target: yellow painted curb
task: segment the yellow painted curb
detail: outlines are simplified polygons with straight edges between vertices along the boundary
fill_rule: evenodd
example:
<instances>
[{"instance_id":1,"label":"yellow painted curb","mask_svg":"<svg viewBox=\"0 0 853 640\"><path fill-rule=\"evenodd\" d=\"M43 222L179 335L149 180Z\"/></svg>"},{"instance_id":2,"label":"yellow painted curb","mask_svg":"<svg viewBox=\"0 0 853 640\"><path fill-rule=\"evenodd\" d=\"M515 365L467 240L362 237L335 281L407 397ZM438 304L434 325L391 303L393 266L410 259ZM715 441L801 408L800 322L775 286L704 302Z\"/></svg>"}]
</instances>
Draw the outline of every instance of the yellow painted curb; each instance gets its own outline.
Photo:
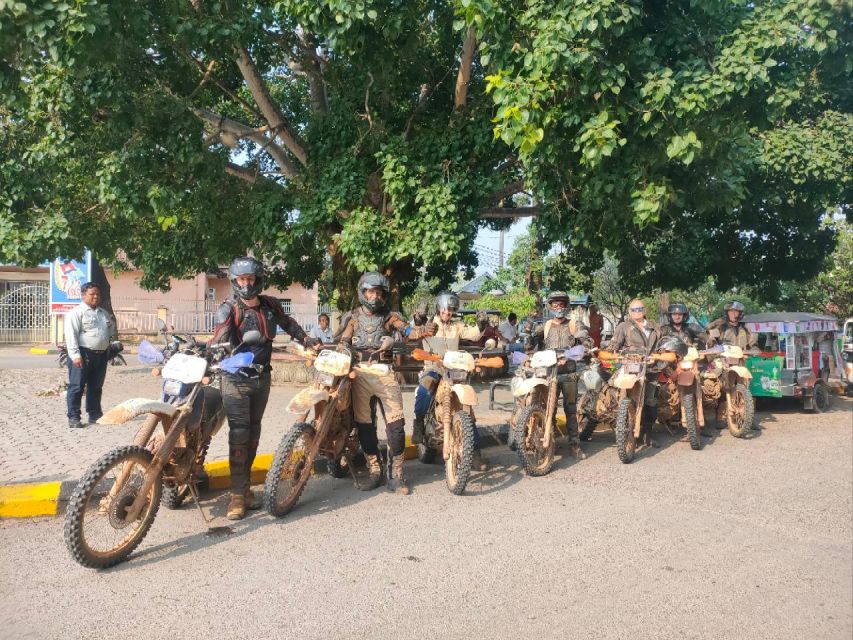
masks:
<instances>
[{"instance_id":1,"label":"yellow painted curb","mask_svg":"<svg viewBox=\"0 0 853 640\"><path fill-rule=\"evenodd\" d=\"M44 348L31 347L30 350L29 348L30 353L38 355L48 355L49 351L48 349Z\"/></svg>"},{"instance_id":2,"label":"yellow painted curb","mask_svg":"<svg viewBox=\"0 0 853 640\"><path fill-rule=\"evenodd\" d=\"M29 517L51 515L56 515L61 482L48 482L50 483L27 484L0 486L0 517Z\"/></svg>"}]
</instances>

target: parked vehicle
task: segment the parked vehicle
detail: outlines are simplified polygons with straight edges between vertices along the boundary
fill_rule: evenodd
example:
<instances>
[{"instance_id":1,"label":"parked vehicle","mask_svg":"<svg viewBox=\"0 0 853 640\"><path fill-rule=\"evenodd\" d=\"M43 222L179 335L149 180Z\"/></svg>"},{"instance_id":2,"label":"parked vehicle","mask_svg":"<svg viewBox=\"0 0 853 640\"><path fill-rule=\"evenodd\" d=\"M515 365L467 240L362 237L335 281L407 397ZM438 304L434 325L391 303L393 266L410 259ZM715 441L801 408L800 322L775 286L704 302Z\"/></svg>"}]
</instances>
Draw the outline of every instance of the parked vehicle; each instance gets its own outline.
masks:
<instances>
[{"instance_id":1,"label":"parked vehicle","mask_svg":"<svg viewBox=\"0 0 853 640\"><path fill-rule=\"evenodd\" d=\"M323 350L317 355L296 345L288 347L307 360L313 360L314 376L313 382L294 397L287 406L287 411L298 416L297 422L285 433L276 451L265 482L264 506L268 512L277 517L283 517L296 505L313 471L315 460L319 457L327 458L332 476L342 477L348 468L352 474L354 456L359 448L357 428L352 409L352 382L358 375L384 375L388 373L388 364L376 361L393 346L393 338L387 337L378 349L360 352L354 349ZM353 475L357 485L359 480Z\"/></svg>"},{"instance_id":2,"label":"parked vehicle","mask_svg":"<svg viewBox=\"0 0 853 640\"><path fill-rule=\"evenodd\" d=\"M470 353L458 350L458 339L434 339L430 341L431 353L421 349L413 350L413 356L417 361L437 363L436 369L441 376L425 419L426 442L418 445L418 459L425 464L432 463L440 451L444 460L446 484L451 494L460 495L464 492L470 475L475 445L475 421L473 409L478 403L477 393L470 384L472 375L482 369L500 369L505 365L501 357L476 358Z\"/></svg>"},{"instance_id":3,"label":"parked vehicle","mask_svg":"<svg viewBox=\"0 0 853 640\"><path fill-rule=\"evenodd\" d=\"M554 463L556 433L555 421L558 404L558 392L561 377L568 375L577 376L583 367L580 363L585 354L584 346L577 346L567 350L543 350L537 352L519 368L511 384L512 393L516 400L516 409L510 423L510 446L516 451L520 464L529 476L540 476L549 473Z\"/></svg>"},{"instance_id":4,"label":"parked vehicle","mask_svg":"<svg viewBox=\"0 0 853 640\"><path fill-rule=\"evenodd\" d=\"M843 370L843 379L846 384L846 393L853 395L853 318L850 318L845 321L842 338Z\"/></svg>"},{"instance_id":5,"label":"parked vehicle","mask_svg":"<svg viewBox=\"0 0 853 640\"><path fill-rule=\"evenodd\" d=\"M113 366L126 366L127 362L121 354L123 347L122 343L118 341L112 341L108 347L109 353L109 363ZM67 368L68 364L68 358L67 347L65 343L56 343L59 350L57 361L59 368Z\"/></svg>"},{"instance_id":6,"label":"parked vehicle","mask_svg":"<svg viewBox=\"0 0 853 640\"><path fill-rule=\"evenodd\" d=\"M193 477L202 466L209 441L221 427L224 417L221 394L209 383L223 371L234 372L252 365L252 353L240 353L225 359L227 345L208 347L187 338L180 338L185 347L174 353L158 349L144 340L139 350L140 361L147 364L166 363L161 370L154 370L163 380L160 400L141 398L128 400L109 410L98 422L102 424L124 424L140 415L148 415L131 444L114 449L97 460L85 473L72 492L66 514L64 532L66 545L73 559L85 567L106 568L124 560L143 540L156 516L162 497L174 507L184 490L198 500ZM262 338L259 332L246 332L243 344L253 344Z\"/></svg>"},{"instance_id":7,"label":"parked vehicle","mask_svg":"<svg viewBox=\"0 0 853 640\"><path fill-rule=\"evenodd\" d=\"M828 409L832 400L828 383L831 362L837 371L842 372L845 366L835 340L839 325L834 317L808 313L795 313L785 312L748 315L742 319L749 330L757 335L760 353L750 354L746 361L746 366L753 375L749 387L752 396L769 398L794 397L801 399L805 410L820 412ZM851 360L853 360L853 344L851 344Z\"/></svg>"}]
</instances>

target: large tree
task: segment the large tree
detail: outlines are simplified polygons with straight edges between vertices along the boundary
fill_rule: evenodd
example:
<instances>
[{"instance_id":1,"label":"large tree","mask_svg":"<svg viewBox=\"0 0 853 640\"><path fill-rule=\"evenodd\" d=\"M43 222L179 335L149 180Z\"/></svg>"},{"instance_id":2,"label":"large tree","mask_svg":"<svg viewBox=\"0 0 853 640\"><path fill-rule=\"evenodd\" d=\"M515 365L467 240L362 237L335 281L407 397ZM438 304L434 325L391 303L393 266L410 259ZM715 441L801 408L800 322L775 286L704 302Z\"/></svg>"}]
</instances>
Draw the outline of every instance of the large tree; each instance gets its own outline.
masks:
<instances>
[{"instance_id":1,"label":"large tree","mask_svg":"<svg viewBox=\"0 0 853 640\"><path fill-rule=\"evenodd\" d=\"M545 241L561 240L575 248L571 260L591 268L606 247L615 252L624 273L642 283L674 284L714 271L723 283L777 276L806 278L833 241L832 232L817 228L817 211L850 202L849 11L839 2L702 2L445 0L107 1L0 2L0 258L25 263L90 247L103 262L129 262L142 269L148 286L166 286L169 278L215 267L248 248L264 258L278 281L327 282L343 304L356 271L380 266L397 282L410 282L419 268L443 285L462 267L474 265L473 239L479 226L501 224L512 195L523 189L534 199Z\"/></svg>"}]
</instances>

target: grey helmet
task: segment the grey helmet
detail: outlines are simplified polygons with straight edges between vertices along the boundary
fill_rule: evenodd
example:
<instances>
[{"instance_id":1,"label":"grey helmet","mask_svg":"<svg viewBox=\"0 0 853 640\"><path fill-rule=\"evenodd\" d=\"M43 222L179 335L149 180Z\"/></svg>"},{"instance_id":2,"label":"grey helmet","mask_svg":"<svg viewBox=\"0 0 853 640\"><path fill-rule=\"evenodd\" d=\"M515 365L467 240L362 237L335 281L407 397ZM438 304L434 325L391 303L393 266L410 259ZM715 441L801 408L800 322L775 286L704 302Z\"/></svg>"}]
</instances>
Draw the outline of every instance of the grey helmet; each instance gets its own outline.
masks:
<instances>
[{"instance_id":1,"label":"grey helmet","mask_svg":"<svg viewBox=\"0 0 853 640\"><path fill-rule=\"evenodd\" d=\"M742 318L745 311L745 307L740 301L733 300L726 303L724 307L724 311L726 315L726 319L728 322L728 311L732 310L738 312L738 323Z\"/></svg>"},{"instance_id":2,"label":"grey helmet","mask_svg":"<svg viewBox=\"0 0 853 640\"><path fill-rule=\"evenodd\" d=\"M228 277L234 294L245 300L251 299L257 296L264 288L264 270L262 265L255 258L246 256L234 259L229 268L228 273ZM237 276L255 275L255 281L252 285L240 286L237 282Z\"/></svg>"},{"instance_id":3,"label":"grey helmet","mask_svg":"<svg viewBox=\"0 0 853 640\"><path fill-rule=\"evenodd\" d=\"M689 309L685 304L681 303L673 303L668 306L667 312L667 316L670 324L674 323L673 322L672 315L678 313L683 314L683 318L682 322L687 323L689 316Z\"/></svg>"},{"instance_id":4,"label":"grey helmet","mask_svg":"<svg viewBox=\"0 0 853 640\"><path fill-rule=\"evenodd\" d=\"M569 301L569 297L567 293L563 291L552 291L547 298L547 302L551 317L560 319L565 318L568 312ZM560 301L565 302L565 308L558 310L554 310L550 308L551 304Z\"/></svg>"},{"instance_id":5,"label":"grey helmet","mask_svg":"<svg viewBox=\"0 0 853 640\"><path fill-rule=\"evenodd\" d=\"M357 285L359 302L368 310L372 313L378 313L385 310L390 289L389 282L387 278L379 272L372 271L366 272L360 277ZM373 301L368 301L365 294L366 290L375 288L381 288L383 292L382 296L377 298Z\"/></svg>"},{"instance_id":6,"label":"grey helmet","mask_svg":"<svg viewBox=\"0 0 853 640\"><path fill-rule=\"evenodd\" d=\"M688 351L688 344L678 337L673 335L663 337L657 347L657 352L675 352L679 358L685 357Z\"/></svg>"},{"instance_id":7,"label":"grey helmet","mask_svg":"<svg viewBox=\"0 0 853 640\"><path fill-rule=\"evenodd\" d=\"M416 326L422 326L426 324L429 319L429 303L425 299L416 304L412 312L412 318Z\"/></svg>"},{"instance_id":8,"label":"grey helmet","mask_svg":"<svg viewBox=\"0 0 853 640\"><path fill-rule=\"evenodd\" d=\"M436 312L437 314L444 310L448 310L452 313L458 312L461 306L460 298L455 293L449 292L441 292L436 298Z\"/></svg>"}]
</instances>

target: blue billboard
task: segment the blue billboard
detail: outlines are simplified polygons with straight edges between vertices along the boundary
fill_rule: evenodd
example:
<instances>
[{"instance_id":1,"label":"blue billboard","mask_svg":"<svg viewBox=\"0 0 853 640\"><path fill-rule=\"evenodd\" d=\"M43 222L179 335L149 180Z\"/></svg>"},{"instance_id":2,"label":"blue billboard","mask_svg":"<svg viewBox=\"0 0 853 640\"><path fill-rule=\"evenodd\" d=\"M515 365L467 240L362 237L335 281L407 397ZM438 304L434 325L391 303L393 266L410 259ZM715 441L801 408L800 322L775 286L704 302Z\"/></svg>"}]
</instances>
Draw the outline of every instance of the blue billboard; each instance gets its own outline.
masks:
<instances>
[{"instance_id":1,"label":"blue billboard","mask_svg":"<svg viewBox=\"0 0 853 640\"><path fill-rule=\"evenodd\" d=\"M58 257L50 263L50 313L55 314L63 314L77 306L82 302L81 289L82 285L91 280L91 272L92 260L90 251L86 249L83 260L75 260Z\"/></svg>"}]
</instances>

